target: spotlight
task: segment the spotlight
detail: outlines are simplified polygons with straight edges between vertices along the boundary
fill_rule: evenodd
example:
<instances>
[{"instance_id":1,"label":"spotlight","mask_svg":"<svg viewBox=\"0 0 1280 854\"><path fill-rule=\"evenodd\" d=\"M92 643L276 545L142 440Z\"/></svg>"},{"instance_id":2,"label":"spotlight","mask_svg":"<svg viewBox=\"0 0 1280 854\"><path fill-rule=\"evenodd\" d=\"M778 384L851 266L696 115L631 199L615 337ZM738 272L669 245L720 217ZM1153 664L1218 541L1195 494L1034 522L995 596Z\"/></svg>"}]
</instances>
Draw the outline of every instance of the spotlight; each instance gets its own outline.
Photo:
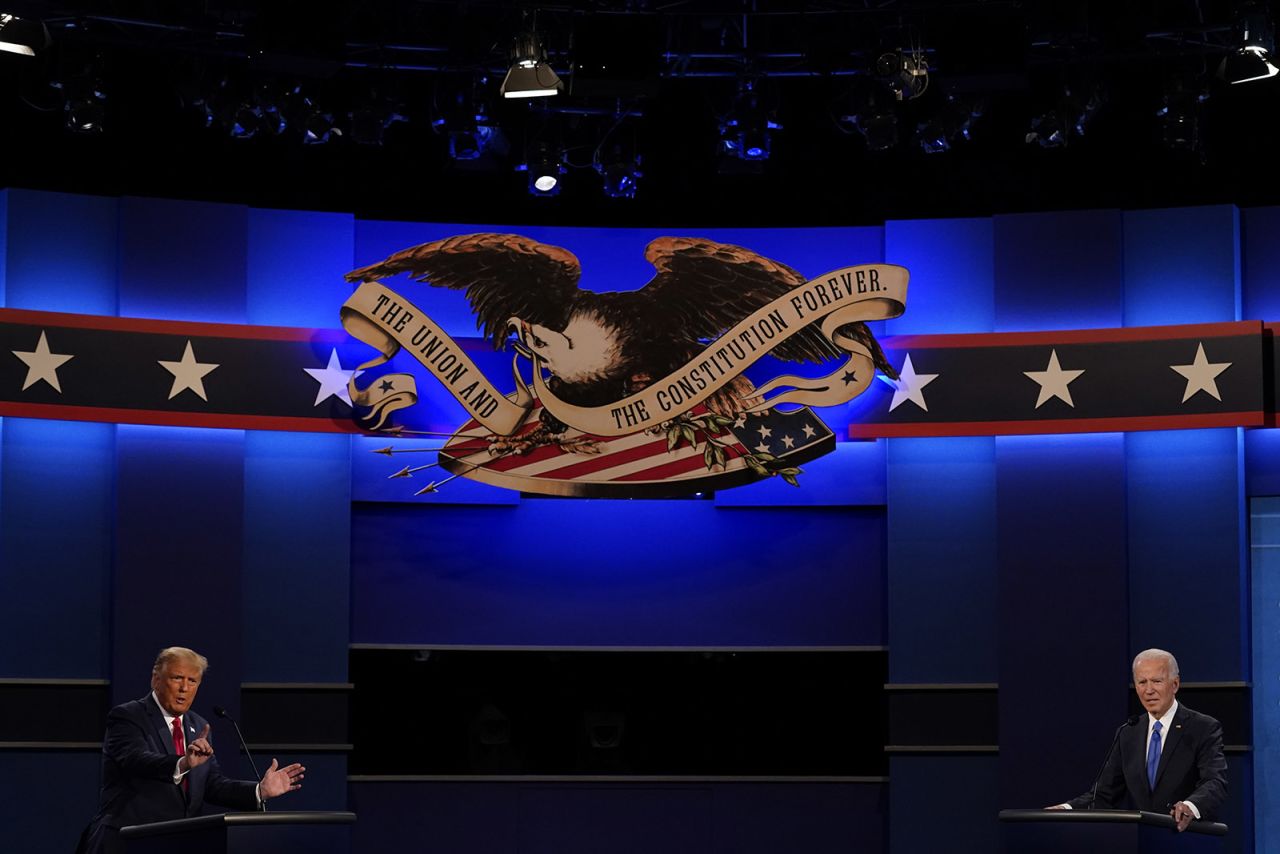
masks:
<instances>
[{"instance_id":1,"label":"spotlight","mask_svg":"<svg viewBox=\"0 0 1280 854\"><path fill-rule=\"evenodd\" d=\"M489 110L482 88L487 81L483 76L476 78L468 75L451 83L447 80L438 81L434 104L437 115L432 122L434 132L447 135L449 157L455 161L478 161L489 148L495 134L496 129L489 116Z\"/></svg>"},{"instance_id":2,"label":"spotlight","mask_svg":"<svg viewBox=\"0 0 1280 854\"><path fill-rule=\"evenodd\" d=\"M1087 99L1079 98L1067 87L1053 109L1033 118L1030 129L1024 138L1027 144L1035 143L1046 149L1056 149L1066 147L1073 138L1083 138L1106 100L1100 90L1094 89Z\"/></svg>"},{"instance_id":3,"label":"spotlight","mask_svg":"<svg viewBox=\"0 0 1280 854\"><path fill-rule=\"evenodd\" d=\"M969 108L958 101L954 96L948 95L945 102L932 117L917 126L916 141L923 152L927 154L943 153L951 149L953 145L970 139L971 122L982 114L977 108Z\"/></svg>"},{"instance_id":4,"label":"spotlight","mask_svg":"<svg viewBox=\"0 0 1280 854\"><path fill-rule=\"evenodd\" d=\"M500 93L506 98L522 98L554 96L563 88L563 83L546 61L546 55L541 39L536 33L527 32L519 35L514 42L511 52L512 63L500 88Z\"/></svg>"},{"instance_id":5,"label":"spotlight","mask_svg":"<svg viewBox=\"0 0 1280 854\"><path fill-rule=\"evenodd\" d=\"M620 198L631 199L635 198L639 178L643 175L640 169L640 157L625 150L622 144L614 144L606 156L601 157L599 149L593 166L602 179L602 188L605 195L610 198Z\"/></svg>"},{"instance_id":6,"label":"spotlight","mask_svg":"<svg viewBox=\"0 0 1280 854\"><path fill-rule=\"evenodd\" d=\"M1199 152L1201 148L1200 123L1203 107L1209 96L1208 91L1193 89L1179 79L1169 86L1163 98L1163 105L1156 113L1159 122L1161 140L1166 147L1174 151Z\"/></svg>"},{"instance_id":7,"label":"spotlight","mask_svg":"<svg viewBox=\"0 0 1280 854\"><path fill-rule=\"evenodd\" d=\"M561 187L560 177L564 174L565 170L560 154L550 145L543 143L534 143L528 162L517 167L517 171L526 171L528 178L528 193L536 197L551 197L559 194Z\"/></svg>"},{"instance_id":8,"label":"spotlight","mask_svg":"<svg viewBox=\"0 0 1280 854\"><path fill-rule=\"evenodd\" d=\"M841 117L844 121L851 122L853 126L863 137L868 150L875 152L887 151L897 146L899 140L898 129L898 118L896 114L895 94L886 84L865 80L853 93L853 114Z\"/></svg>"},{"instance_id":9,"label":"spotlight","mask_svg":"<svg viewBox=\"0 0 1280 854\"><path fill-rule=\"evenodd\" d=\"M1274 77L1280 70L1270 59L1275 49L1275 33L1273 24L1264 4L1251 2L1244 6L1236 21L1236 32L1240 46L1225 56L1218 69L1218 77L1229 84L1237 84Z\"/></svg>"},{"instance_id":10,"label":"spotlight","mask_svg":"<svg viewBox=\"0 0 1280 854\"><path fill-rule=\"evenodd\" d=\"M771 118L771 113L761 105L754 81L745 78L741 83L732 109L721 121L719 126L721 149L723 155L746 161L763 161L769 159L771 152L772 132L782 127Z\"/></svg>"},{"instance_id":11,"label":"spotlight","mask_svg":"<svg viewBox=\"0 0 1280 854\"><path fill-rule=\"evenodd\" d=\"M23 18L7 13L0 13L0 52L6 52L29 56L33 56L49 44L50 38L47 29L43 23Z\"/></svg>"},{"instance_id":12,"label":"spotlight","mask_svg":"<svg viewBox=\"0 0 1280 854\"><path fill-rule=\"evenodd\" d=\"M912 100L923 95L928 88L929 80L929 67L922 50L914 50L909 52L893 51L882 53L878 58L876 64L876 73L890 86L897 100Z\"/></svg>"},{"instance_id":13,"label":"spotlight","mask_svg":"<svg viewBox=\"0 0 1280 854\"><path fill-rule=\"evenodd\" d=\"M65 127L72 132L86 134L95 134L103 132L104 127L106 96L99 83L88 77L78 77L72 80L51 82L51 87L62 91L64 101L63 106Z\"/></svg>"},{"instance_id":14,"label":"spotlight","mask_svg":"<svg viewBox=\"0 0 1280 854\"><path fill-rule=\"evenodd\" d=\"M312 145L328 143L334 137L339 137L343 135L341 129L335 126L333 113L319 108L308 98L303 98L304 117L301 124L303 144Z\"/></svg>"}]
</instances>

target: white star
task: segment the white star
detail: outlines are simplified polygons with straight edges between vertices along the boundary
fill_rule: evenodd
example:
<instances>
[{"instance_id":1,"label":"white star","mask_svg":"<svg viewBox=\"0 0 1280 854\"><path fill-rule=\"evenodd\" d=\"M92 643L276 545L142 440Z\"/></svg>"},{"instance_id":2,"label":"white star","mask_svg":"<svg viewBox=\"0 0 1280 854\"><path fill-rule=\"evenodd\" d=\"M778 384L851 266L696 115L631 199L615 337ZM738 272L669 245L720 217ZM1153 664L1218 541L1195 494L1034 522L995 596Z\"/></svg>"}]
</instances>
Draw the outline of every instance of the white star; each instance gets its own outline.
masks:
<instances>
[{"instance_id":1,"label":"white star","mask_svg":"<svg viewBox=\"0 0 1280 854\"><path fill-rule=\"evenodd\" d=\"M794 440L791 436L787 435L782 435L781 440L784 446L789 449L794 447Z\"/></svg>"},{"instance_id":2,"label":"white star","mask_svg":"<svg viewBox=\"0 0 1280 854\"><path fill-rule=\"evenodd\" d=\"M1232 363L1209 363L1202 343L1199 343L1194 361L1188 365L1174 365L1169 367L1187 379L1187 383L1182 400L1183 403L1202 390L1221 402L1221 397L1216 384L1216 377L1230 367Z\"/></svg>"},{"instance_id":3,"label":"white star","mask_svg":"<svg viewBox=\"0 0 1280 854\"><path fill-rule=\"evenodd\" d=\"M1083 374L1085 370L1063 370L1060 365L1055 348L1051 353L1046 370L1022 372L1041 386L1035 408L1037 409L1050 399L1057 397L1073 408L1074 404L1068 388L1069 384Z\"/></svg>"},{"instance_id":4,"label":"white star","mask_svg":"<svg viewBox=\"0 0 1280 854\"><path fill-rule=\"evenodd\" d=\"M747 416L745 413L740 413L737 419L734 421L732 426L735 428L740 428L744 427L746 422Z\"/></svg>"},{"instance_id":5,"label":"white star","mask_svg":"<svg viewBox=\"0 0 1280 854\"><path fill-rule=\"evenodd\" d=\"M766 427L762 424L758 429L762 439L771 437L771 429Z\"/></svg>"},{"instance_id":6,"label":"white star","mask_svg":"<svg viewBox=\"0 0 1280 854\"><path fill-rule=\"evenodd\" d=\"M172 399L181 392L189 389L206 401L208 400L203 385L203 378L220 365L195 361L192 344L188 339L181 362L158 360L159 364L175 377L168 398Z\"/></svg>"},{"instance_id":7,"label":"white star","mask_svg":"<svg viewBox=\"0 0 1280 854\"><path fill-rule=\"evenodd\" d=\"M62 364L75 357L71 355L51 353L48 345L45 331L42 329L35 351L10 351L28 366L27 374L22 387L23 391L37 382L44 381L60 394L61 390L56 371Z\"/></svg>"},{"instance_id":8,"label":"white star","mask_svg":"<svg viewBox=\"0 0 1280 854\"><path fill-rule=\"evenodd\" d=\"M905 401L910 401L927 413L928 409L922 393L923 388L937 378L940 374L916 374L910 355L906 354L898 380L892 380L885 376L879 375L882 380L893 386L895 390L888 411L893 411Z\"/></svg>"},{"instance_id":9,"label":"white star","mask_svg":"<svg viewBox=\"0 0 1280 854\"><path fill-rule=\"evenodd\" d=\"M754 449L761 453L771 453L770 447L768 444L762 441L758 446Z\"/></svg>"},{"instance_id":10,"label":"white star","mask_svg":"<svg viewBox=\"0 0 1280 854\"><path fill-rule=\"evenodd\" d=\"M806 438L812 438L816 433L816 431L811 424L805 424L802 430Z\"/></svg>"},{"instance_id":11,"label":"white star","mask_svg":"<svg viewBox=\"0 0 1280 854\"><path fill-rule=\"evenodd\" d=\"M330 397L334 396L351 406L348 389L348 382L351 378L360 376L363 371L353 369L348 371L342 368L335 347L331 352L326 368L303 368L304 372L318 382L319 386L314 406L318 406L322 402Z\"/></svg>"}]
</instances>

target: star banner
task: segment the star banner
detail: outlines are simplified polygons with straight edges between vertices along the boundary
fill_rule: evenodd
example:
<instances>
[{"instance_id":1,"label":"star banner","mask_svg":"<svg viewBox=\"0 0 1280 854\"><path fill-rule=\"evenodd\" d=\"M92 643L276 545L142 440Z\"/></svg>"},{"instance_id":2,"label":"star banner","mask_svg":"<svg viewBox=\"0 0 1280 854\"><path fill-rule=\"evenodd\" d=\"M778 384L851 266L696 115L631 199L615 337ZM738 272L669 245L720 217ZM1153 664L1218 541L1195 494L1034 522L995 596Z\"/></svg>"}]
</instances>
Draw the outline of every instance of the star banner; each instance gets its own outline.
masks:
<instances>
[{"instance_id":1,"label":"star banner","mask_svg":"<svg viewBox=\"0 0 1280 854\"><path fill-rule=\"evenodd\" d=\"M886 383L848 431L853 438L1066 433L1273 425L1276 376L1269 331L1258 320L1227 323L1053 332L904 336L882 338L890 363L900 370L900 379Z\"/></svg>"},{"instance_id":2,"label":"star banner","mask_svg":"<svg viewBox=\"0 0 1280 854\"><path fill-rule=\"evenodd\" d=\"M1232 323L1037 333L888 336L881 340L900 380L882 380L859 399L857 421L848 428L852 438L1049 433L1273 425L1278 381L1270 327L1256 320ZM0 309L0 415L67 420L300 431L359 433L346 391L364 351L342 331L133 319Z\"/></svg>"},{"instance_id":3,"label":"star banner","mask_svg":"<svg viewBox=\"0 0 1280 854\"><path fill-rule=\"evenodd\" d=\"M296 431L357 432L346 388L354 370L343 370L338 351L349 343L342 331L102 317L0 308L0 415L87 421Z\"/></svg>"}]
</instances>

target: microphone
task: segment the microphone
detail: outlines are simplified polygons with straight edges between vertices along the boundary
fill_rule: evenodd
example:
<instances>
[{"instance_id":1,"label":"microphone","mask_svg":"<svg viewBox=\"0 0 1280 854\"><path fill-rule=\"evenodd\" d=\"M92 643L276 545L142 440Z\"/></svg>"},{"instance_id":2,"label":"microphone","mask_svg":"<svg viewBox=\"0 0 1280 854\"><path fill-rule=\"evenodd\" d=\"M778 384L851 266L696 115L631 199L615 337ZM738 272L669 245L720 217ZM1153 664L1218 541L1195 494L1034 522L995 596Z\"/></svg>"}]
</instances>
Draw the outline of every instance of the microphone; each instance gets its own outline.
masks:
<instances>
[{"instance_id":1,"label":"microphone","mask_svg":"<svg viewBox=\"0 0 1280 854\"><path fill-rule=\"evenodd\" d=\"M1116 749L1121 732L1128 727L1135 726L1141 716L1136 714L1130 716L1117 728L1110 747L1096 776L1091 791L1088 809L1093 809L1096 801L1096 793L1101 777L1105 771L1107 765Z\"/></svg>"},{"instance_id":2,"label":"microphone","mask_svg":"<svg viewBox=\"0 0 1280 854\"><path fill-rule=\"evenodd\" d=\"M216 716L228 720L233 726L260 787L262 779L237 723L235 719L230 716L225 708L220 706L214 706L213 710ZM266 809L266 800L263 799L261 805L264 812ZM1136 722L1136 715L1134 719Z\"/></svg>"}]
</instances>

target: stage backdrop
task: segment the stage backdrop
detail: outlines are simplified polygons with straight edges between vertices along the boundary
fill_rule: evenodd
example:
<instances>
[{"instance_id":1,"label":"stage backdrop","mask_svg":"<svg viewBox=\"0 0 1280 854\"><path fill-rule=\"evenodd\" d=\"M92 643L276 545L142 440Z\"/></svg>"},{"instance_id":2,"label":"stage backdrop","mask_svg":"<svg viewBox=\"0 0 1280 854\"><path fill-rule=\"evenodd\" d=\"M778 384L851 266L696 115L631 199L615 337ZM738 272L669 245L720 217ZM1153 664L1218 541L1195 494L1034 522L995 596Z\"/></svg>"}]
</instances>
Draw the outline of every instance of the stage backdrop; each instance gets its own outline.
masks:
<instances>
[{"instance_id":1,"label":"stage backdrop","mask_svg":"<svg viewBox=\"0 0 1280 854\"><path fill-rule=\"evenodd\" d=\"M308 783L292 808L358 808L357 851L419 839L424 852L461 844L475 851L581 850L588 825L626 851L661 845L671 851L873 850L995 850L999 807L1038 807L1087 789L1115 726L1130 709L1127 662L1136 649L1161 645L1180 655L1186 702L1222 717L1229 745L1231 851L1280 847L1280 818L1252 807L1280 791L1275 682L1280 622L1267 578L1269 496L1280 495L1280 446L1270 429L846 440L869 404L860 400L818 413L840 438L836 451L808 465L799 489L773 480L695 500L603 501L526 497L474 483L415 498L371 439L335 434L4 418L0 423L0 767L0 821L16 850L67 851L94 809L102 718L107 704L143 694L154 650L174 642L200 648L214 662L199 701L241 711L250 741L309 764ZM347 779L348 650L353 646L888 649L889 780L607 782ZM848 264L891 263L911 270L909 307L903 317L871 326L878 338L951 333L1006 333L1280 319L1279 210L1221 207L1152 211L1087 211L820 229L689 230L690 235L743 245L813 276ZM335 330L349 288L342 275L411 245L470 231L516 232L575 252L588 289L635 289L650 277L643 246L673 229L590 229L360 221L350 216L135 198L112 199L12 190L0 193L0 307L101 316ZM457 293L420 287L413 298L454 337L475 338L473 315ZM461 424L461 408L423 384L424 405L441 424ZM308 711L326 723L306 732L277 723ZM334 346L317 337L310 344L316 370L326 366ZM1071 722L1068 736L1044 742L1045 719ZM0 353L15 381L25 376L18 356ZM160 364L139 380L172 383ZM341 368L356 364L343 344Z\"/></svg>"}]
</instances>

